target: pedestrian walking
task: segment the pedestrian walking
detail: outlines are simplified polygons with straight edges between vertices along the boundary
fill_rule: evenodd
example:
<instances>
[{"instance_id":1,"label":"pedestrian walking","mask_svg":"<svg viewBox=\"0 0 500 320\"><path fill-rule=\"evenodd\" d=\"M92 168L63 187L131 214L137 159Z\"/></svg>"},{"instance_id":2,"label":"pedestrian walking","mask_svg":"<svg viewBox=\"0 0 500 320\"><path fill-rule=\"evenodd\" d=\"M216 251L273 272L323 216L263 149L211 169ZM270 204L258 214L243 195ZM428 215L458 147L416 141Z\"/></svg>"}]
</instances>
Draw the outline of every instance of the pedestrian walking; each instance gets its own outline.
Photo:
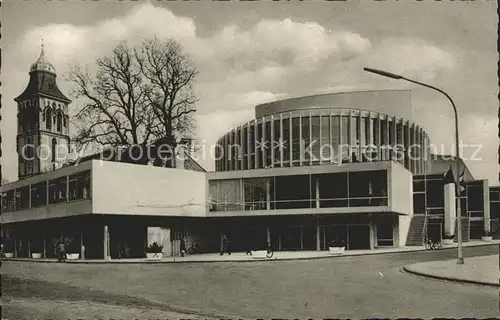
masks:
<instances>
[{"instance_id":1,"label":"pedestrian walking","mask_svg":"<svg viewBox=\"0 0 500 320\"><path fill-rule=\"evenodd\" d=\"M63 240L59 241L58 242L56 248L56 253L58 260L58 262L65 262L66 260L66 249L65 251L66 246Z\"/></svg>"},{"instance_id":2,"label":"pedestrian walking","mask_svg":"<svg viewBox=\"0 0 500 320\"><path fill-rule=\"evenodd\" d=\"M232 255L231 254L229 246L229 240L227 236L228 235L224 235L223 237L222 246L222 250L220 254L220 255L224 255L222 254L227 253L228 255Z\"/></svg>"}]
</instances>

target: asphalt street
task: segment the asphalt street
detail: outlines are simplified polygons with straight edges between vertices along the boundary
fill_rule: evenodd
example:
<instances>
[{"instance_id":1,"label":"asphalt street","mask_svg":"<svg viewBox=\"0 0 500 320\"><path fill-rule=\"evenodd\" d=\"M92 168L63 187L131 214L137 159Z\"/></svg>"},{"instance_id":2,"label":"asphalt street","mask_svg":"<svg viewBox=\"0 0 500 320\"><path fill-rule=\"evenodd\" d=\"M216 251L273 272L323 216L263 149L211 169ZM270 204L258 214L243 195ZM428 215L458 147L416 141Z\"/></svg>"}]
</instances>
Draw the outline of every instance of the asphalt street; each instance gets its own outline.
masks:
<instances>
[{"instance_id":1,"label":"asphalt street","mask_svg":"<svg viewBox=\"0 0 500 320\"><path fill-rule=\"evenodd\" d=\"M333 258L316 260L220 263L160 264L120 264L98 265L13 262L5 262L1 271L7 276L46 281L92 291L96 295L103 294L142 299L180 311L185 310L197 310L198 314L216 315L239 318L303 318L424 317L471 317L478 318L495 317L499 315L499 289L495 288L430 279L409 274L402 271L402 267L408 264L425 261L451 259L456 257L456 248L447 250ZM498 246L464 248L464 258L475 256L498 254Z\"/></svg>"}]
</instances>

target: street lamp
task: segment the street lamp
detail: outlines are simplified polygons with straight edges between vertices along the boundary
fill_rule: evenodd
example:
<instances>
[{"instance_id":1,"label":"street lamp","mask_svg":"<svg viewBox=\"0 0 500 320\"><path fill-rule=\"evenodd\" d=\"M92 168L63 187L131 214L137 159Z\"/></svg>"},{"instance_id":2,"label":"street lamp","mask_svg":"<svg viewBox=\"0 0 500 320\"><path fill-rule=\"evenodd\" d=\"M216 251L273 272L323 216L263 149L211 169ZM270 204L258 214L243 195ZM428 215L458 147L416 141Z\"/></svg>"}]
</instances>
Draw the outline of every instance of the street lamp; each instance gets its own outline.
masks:
<instances>
[{"instance_id":1,"label":"street lamp","mask_svg":"<svg viewBox=\"0 0 500 320\"><path fill-rule=\"evenodd\" d=\"M404 77L400 75L395 74L385 71L369 68L364 68L364 72L365 71L386 77L398 80L404 80L422 86L432 89L439 92L444 95L448 99L452 106L454 111L455 121L455 139L456 155L455 164L456 168L455 181L456 206L457 210L457 233L458 251L458 255L457 264L464 264L464 260L462 250L462 241L461 218L460 190L460 182L459 184L460 176L460 157L459 140L458 117L457 110L454 102L448 94L442 90L433 86Z\"/></svg>"}]
</instances>

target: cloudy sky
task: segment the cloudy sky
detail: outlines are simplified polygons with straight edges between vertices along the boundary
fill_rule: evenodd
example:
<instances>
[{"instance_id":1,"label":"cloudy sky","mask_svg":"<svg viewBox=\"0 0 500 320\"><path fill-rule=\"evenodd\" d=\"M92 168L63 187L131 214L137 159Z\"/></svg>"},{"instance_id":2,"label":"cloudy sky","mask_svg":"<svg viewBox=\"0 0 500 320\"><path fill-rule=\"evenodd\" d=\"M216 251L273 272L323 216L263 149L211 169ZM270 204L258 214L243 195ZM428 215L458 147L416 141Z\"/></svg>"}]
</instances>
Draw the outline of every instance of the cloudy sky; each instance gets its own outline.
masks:
<instances>
[{"instance_id":1,"label":"cloudy sky","mask_svg":"<svg viewBox=\"0 0 500 320\"><path fill-rule=\"evenodd\" d=\"M453 112L446 99L434 92L408 84L363 73L362 68L366 66L394 72L441 87L455 99L459 110L461 139L466 146L462 151L475 178L490 179L490 184L498 184L497 146L497 111L498 103L496 31L497 21L495 1L458 2L454 1L435 2L357 1L351 0L345 3L337 2L180 2L155 1L135 2L84 2L80 1L52 2L31 2L11 1L2 3L2 104L3 168L5 177L12 181L17 178L17 155L15 149L16 105L12 99L23 91L28 81L29 66L37 59L40 51L40 38L44 38L46 55L56 68L60 88L69 96L72 87L62 79L71 62L90 66L95 58L106 54L122 39L138 44L146 35L178 39L200 72L195 90L200 98L197 117L198 136L210 143L230 128L252 118L255 104L281 98L320 93L354 90L405 88L412 89L413 120L425 128L433 141L445 153L449 152L454 140ZM208 156L200 163L213 171L213 161ZM74 111L79 105L71 105Z\"/></svg>"}]
</instances>

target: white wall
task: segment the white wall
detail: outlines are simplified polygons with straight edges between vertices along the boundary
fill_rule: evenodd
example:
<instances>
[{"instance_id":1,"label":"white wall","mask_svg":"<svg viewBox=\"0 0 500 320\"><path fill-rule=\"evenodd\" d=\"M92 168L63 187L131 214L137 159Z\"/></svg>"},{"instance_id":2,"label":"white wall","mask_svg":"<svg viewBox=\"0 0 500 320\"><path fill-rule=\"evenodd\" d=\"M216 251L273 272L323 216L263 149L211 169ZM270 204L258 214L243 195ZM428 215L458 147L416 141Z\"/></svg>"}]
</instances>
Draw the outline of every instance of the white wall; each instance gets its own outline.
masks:
<instances>
[{"instance_id":1,"label":"white wall","mask_svg":"<svg viewBox=\"0 0 500 320\"><path fill-rule=\"evenodd\" d=\"M401 214L413 216L413 176L407 169L397 163L392 162L388 175L389 203L391 211Z\"/></svg>"},{"instance_id":2,"label":"white wall","mask_svg":"<svg viewBox=\"0 0 500 320\"><path fill-rule=\"evenodd\" d=\"M201 217L206 215L206 209L207 181L204 172L198 172L186 170L137 165L122 163L92 160L92 179L93 213L100 214L125 214L171 216L196 216Z\"/></svg>"}]
</instances>

